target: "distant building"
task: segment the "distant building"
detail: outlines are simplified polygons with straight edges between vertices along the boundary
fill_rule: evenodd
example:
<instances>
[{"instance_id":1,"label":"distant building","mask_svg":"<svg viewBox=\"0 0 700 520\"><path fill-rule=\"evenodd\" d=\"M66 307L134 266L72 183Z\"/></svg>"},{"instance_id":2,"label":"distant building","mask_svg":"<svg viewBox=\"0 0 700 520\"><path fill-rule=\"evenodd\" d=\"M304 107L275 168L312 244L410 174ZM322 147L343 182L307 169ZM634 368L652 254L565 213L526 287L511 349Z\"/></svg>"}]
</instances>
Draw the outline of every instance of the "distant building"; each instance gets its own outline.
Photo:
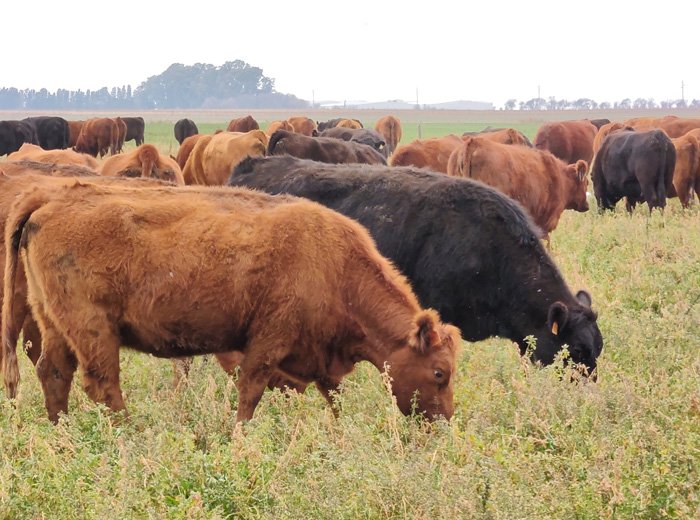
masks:
<instances>
[{"instance_id":1,"label":"distant building","mask_svg":"<svg viewBox=\"0 0 700 520\"><path fill-rule=\"evenodd\" d=\"M417 106L415 102L407 102L400 100L392 100L377 102L357 101L353 100L340 102L336 101L324 101L317 104L322 108L337 108L360 109L399 110L410 110L418 108L425 109L464 110L494 110L494 105L489 102L483 102L462 100L439 103L430 103L422 104Z\"/></svg>"}]
</instances>

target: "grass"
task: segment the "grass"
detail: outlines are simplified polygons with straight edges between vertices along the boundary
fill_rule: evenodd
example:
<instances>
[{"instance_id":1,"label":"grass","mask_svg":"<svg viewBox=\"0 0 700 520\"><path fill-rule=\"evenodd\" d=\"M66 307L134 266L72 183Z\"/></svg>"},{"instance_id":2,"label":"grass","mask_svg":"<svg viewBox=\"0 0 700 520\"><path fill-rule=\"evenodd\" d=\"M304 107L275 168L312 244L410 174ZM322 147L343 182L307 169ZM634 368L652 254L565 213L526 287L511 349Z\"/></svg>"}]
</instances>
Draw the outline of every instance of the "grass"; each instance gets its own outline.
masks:
<instances>
[{"instance_id":1,"label":"grass","mask_svg":"<svg viewBox=\"0 0 700 520\"><path fill-rule=\"evenodd\" d=\"M70 414L53 427L46 420L42 394L28 359L21 357L22 381L18 401L10 403L0 394L0 518L348 518L451 518L504 519L696 518L700 517L700 214L697 206L684 212L673 199L664 215L649 215L644 206L629 217L622 208L607 214L565 212L552 238L552 254L573 290L584 287L591 292L605 342L598 383L572 382L561 365L539 369L521 360L511 342L498 339L463 345L455 389L456 413L452 421L429 425L399 413L386 390L386 383L373 368L363 363L346 381L338 398L342 411L337 420L314 388L303 395L265 394L252 421L242 428L235 425L236 388L215 362L202 358L195 361L187 387L171 388L171 363L132 352L122 352L122 382L131 417L126 421L91 402L76 382L71 395ZM166 148L173 123L148 125L147 142L157 135L160 148ZM444 134L447 126L423 125Z\"/></svg>"}]
</instances>

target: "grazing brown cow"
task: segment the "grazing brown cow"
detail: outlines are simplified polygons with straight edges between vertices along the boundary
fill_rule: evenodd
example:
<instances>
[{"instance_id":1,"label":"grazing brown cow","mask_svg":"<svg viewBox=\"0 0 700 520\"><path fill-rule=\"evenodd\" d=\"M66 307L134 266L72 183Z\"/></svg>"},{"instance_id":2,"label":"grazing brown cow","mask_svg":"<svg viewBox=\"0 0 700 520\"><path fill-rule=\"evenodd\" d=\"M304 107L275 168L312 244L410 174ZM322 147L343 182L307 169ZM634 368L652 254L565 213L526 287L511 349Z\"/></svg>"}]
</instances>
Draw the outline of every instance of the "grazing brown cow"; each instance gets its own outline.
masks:
<instances>
[{"instance_id":1,"label":"grazing brown cow","mask_svg":"<svg viewBox=\"0 0 700 520\"><path fill-rule=\"evenodd\" d=\"M100 167L97 160L91 156L86 154L76 152L70 149L58 150L59 149L49 150L45 150L37 145L28 143L24 143L18 151L11 153L8 157L8 161L15 161L24 160L56 164L70 164L81 165L96 170Z\"/></svg>"},{"instance_id":2,"label":"grazing brown cow","mask_svg":"<svg viewBox=\"0 0 700 520\"><path fill-rule=\"evenodd\" d=\"M309 137L301 134L278 130L270 138L268 148L268 155L281 155L288 154L299 158L334 164L347 163L386 164L386 160L382 154L370 146L351 141L345 141L338 139L326 137Z\"/></svg>"},{"instance_id":3,"label":"grazing brown cow","mask_svg":"<svg viewBox=\"0 0 700 520\"><path fill-rule=\"evenodd\" d=\"M651 129L656 128L662 128L660 126L663 122L670 121L678 119L678 116L669 115L668 116L658 117L644 117L632 118L625 121L624 122L625 125L631 127L636 130L639 130L639 128Z\"/></svg>"},{"instance_id":4,"label":"grazing brown cow","mask_svg":"<svg viewBox=\"0 0 700 520\"><path fill-rule=\"evenodd\" d=\"M76 145L80 132L85 121L81 120L75 121L68 121L69 129L69 141L68 145L71 149Z\"/></svg>"},{"instance_id":5,"label":"grazing brown cow","mask_svg":"<svg viewBox=\"0 0 700 520\"><path fill-rule=\"evenodd\" d=\"M123 150L123 146L126 138L127 132L127 126L125 121L121 117L117 117L115 120L118 129L118 133L115 150L116 150L116 153L121 153Z\"/></svg>"},{"instance_id":6,"label":"grazing brown cow","mask_svg":"<svg viewBox=\"0 0 700 520\"><path fill-rule=\"evenodd\" d=\"M231 120L227 128L227 132L240 132L244 133L253 130L257 130L260 128L258 122L250 115L245 116Z\"/></svg>"},{"instance_id":7,"label":"grazing brown cow","mask_svg":"<svg viewBox=\"0 0 700 520\"><path fill-rule=\"evenodd\" d=\"M356 119L342 119L337 123L336 127L354 129L362 129L363 127L362 123Z\"/></svg>"},{"instance_id":8,"label":"grazing brown cow","mask_svg":"<svg viewBox=\"0 0 700 520\"><path fill-rule=\"evenodd\" d=\"M214 136L208 143L202 153L202 168L194 171L191 184L195 184L212 186L226 184L233 168L247 156L265 156L268 140L267 135L260 130L253 130L245 133L231 132L223 132Z\"/></svg>"},{"instance_id":9,"label":"grazing brown cow","mask_svg":"<svg viewBox=\"0 0 700 520\"><path fill-rule=\"evenodd\" d=\"M99 186L75 181L75 185L56 189L28 189L12 208L6 224L6 296L3 306L3 372L7 394L14 398L19 380L16 351L16 325L13 321L14 294L11 287L21 259L29 284L30 303L45 343L38 369L50 419L57 422L59 412L67 412L68 396L76 364L81 368L83 386L90 398L116 411L125 409L119 381L119 352L121 344L162 358L241 350L244 354L239 381L238 421L250 420L271 376L276 372L301 383L315 382L327 400L358 361L367 360L383 372L388 364L397 405L404 414L423 413L430 419L453 414L453 385L457 350L461 339L457 328L441 323L435 310L422 310L406 279L379 253L367 231L354 221L311 201L232 188L158 189L148 190Z\"/></svg>"},{"instance_id":10,"label":"grazing brown cow","mask_svg":"<svg viewBox=\"0 0 700 520\"><path fill-rule=\"evenodd\" d=\"M295 131L291 124L287 121L276 120L269 123L269 124L266 130L268 137L272 135L275 131L280 130L285 130L291 132Z\"/></svg>"},{"instance_id":11,"label":"grazing brown cow","mask_svg":"<svg viewBox=\"0 0 700 520\"><path fill-rule=\"evenodd\" d=\"M183 171L184 172L185 165L196 143L203 134L195 134L185 138L180 145L177 153L176 160L178 164Z\"/></svg>"},{"instance_id":12,"label":"grazing brown cow","mask_svg":"<svg viewBox=\"0 0 700 520\"><path fill-rule=\"evenodd\" d=\"M593 156L593 141L598 130L589 120L552 122L543 124L538 130L534 144L535 148L549 151L567 164L572 164L579 160L584 160L588 165L591 161Z\"/></svg>"},{"instance_id":13,"label":"grazing brown cow","mask_svg":"<svg viewBox=\"0 0 700 520\"><path fill-rule=\"evenodd\" d=\"M555 229L564 209L572 209L583 212L588 210L588 203L586 197L588 164L580 159L574 164L567 165L549 152L521 146L506 145L478 137L468 137L462 146L456 150L450 158L448 171L449 175L475 179L494 187L522 204L530 214L537 225L547 234Z\"/></svg>"},{"instance_id":14,"label":"grazing brown cow","mask_svg":"<svg viewBox=\"0 0 700 520\"><path fill-rule=\"evenodd\" d=\"M155 146L148 144L144 144L129 153L113 156L105 160L100 171L103 176L139 177L159 179L181 185L185 184L181 169L175 160L159 153Z\"/></svg>"},{"instance_id":15,"label":"grazing brown cow","mask_svg":"<svg viewBox=\"0 0 700 520\"><path fill-rule=\"evenodd\" d=\"M484 130L477 132L464 132L462 137L473 137L471 136L481 137L504 144L515 145L521 145L531 147L533 146L529 139L521 132L513 128L499 128L501 129Z\"/></svg>"},{"instance_id":16,"label":"grazing brown cow","mask_svg":"<svg viewBox=\"0 0 700 520\"><path fill-rule=\"evenodd\" d=\"M700 128L700 119L696 118L676 118L670 119L670 118L661 121L658 125L658 127L665 131L670 138L677 138L684 135L691 130Z\"/></svg>"},{"instance_id":17,"label":"grazing brown cow","mask_svg":"<svg viewBox=\"0 0 700 520\"><path fill-rule=\"evenodd\" d=\"M317 125L315 121L307 117L303 116L295 116L287 119L287 121L293 128L295 133L297 133L308 136L314 136L318 135Z\"/></svg>"},{"instance_id":18,"label":"grazing brown cow","mask_svg":"<svg viewBox=\"0 0 700 520\"><path fill-rule=\"evenodd\" d=\"M396 149L402 137L402 130L399 118L390 115L379 118L375 124L375 130L383 136L386 143L387 151L387 155L390 156Z\"/></svg>"},{"instance_id":19,"label":"grazing brown cow","mask_svg":"<svg viewBox=\"0 0 700 520\"><path fill-rule=\"evenodd\" d=\"M84 123L75 146L74 150L81 153L86 153L95 157L99 156L102 157L115 145L117 137L114 133L118 131L115 121L109 118L94 118L88 120Z\"/></svg>"},{"instance_id":20,"label":"grazing brown cow","mask_svg":"<svg viewBox=\"0 0 700 520\"><path fill-rule=\"evenodd\" d=\"M673 177L673 190L669 190L668 197L678 196L682 206L686 209L694 197L694 191L700 196L700 143L696 137L688 133L680 137L671 139L676 151L676 159ZM694 131L700 134L700 128Z\"/></svg>"},{"instance_id":21,"label":"grazing brown cow","mask_svg":"<svg viewBox=\"0 0 700 520\"><path fill-rule=\"evenodd\" d=\"M414 166L422 168L427 168L435 172L447 173L448 161L453 151L463 144L463 139L453 134L447 136L422 140L416 140L406 145L399 147L391 157L389 163L393 166Z\"/></svg>"}]
</instances>

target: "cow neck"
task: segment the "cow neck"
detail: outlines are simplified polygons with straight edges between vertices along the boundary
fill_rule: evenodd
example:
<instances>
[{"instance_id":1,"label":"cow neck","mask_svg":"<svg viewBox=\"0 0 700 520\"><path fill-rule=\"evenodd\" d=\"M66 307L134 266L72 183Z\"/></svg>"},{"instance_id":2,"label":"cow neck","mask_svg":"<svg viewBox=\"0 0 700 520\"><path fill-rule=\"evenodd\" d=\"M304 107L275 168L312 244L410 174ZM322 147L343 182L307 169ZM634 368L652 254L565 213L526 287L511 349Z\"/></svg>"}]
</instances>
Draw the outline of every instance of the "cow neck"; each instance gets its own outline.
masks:
<instances>
[{"instance_id":1,"label":"cow neck","mask_svg":"<svg viewBox=\"0 0 700 520\"><path fill-rule=\"evenodd\" d=\"M394 271L390 271L365 259L349 264L352 279L359 274L362 283L348 283L347 304L352 310L353 317L361 328L366 340L355 346L353 356L357 360L368 360L380 370L384 370L384 364L389 358L391 353L407 345L416 326L415 318L420 309L416 299L405 280Z\"/></svg>"}]
</instances>

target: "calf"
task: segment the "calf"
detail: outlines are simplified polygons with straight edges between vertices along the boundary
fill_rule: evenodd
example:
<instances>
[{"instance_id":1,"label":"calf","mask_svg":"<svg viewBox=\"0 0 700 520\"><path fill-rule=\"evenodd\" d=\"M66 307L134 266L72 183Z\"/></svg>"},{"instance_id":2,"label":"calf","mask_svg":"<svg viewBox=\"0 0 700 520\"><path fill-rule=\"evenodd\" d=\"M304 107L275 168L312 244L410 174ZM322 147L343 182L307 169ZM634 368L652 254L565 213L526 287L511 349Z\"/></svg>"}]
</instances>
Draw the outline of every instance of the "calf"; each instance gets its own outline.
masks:
<instances>
[{"instance_id":1,"label":"calf","mask_svg":"<svg viewBox=\"0 0 700 520\"><path fill-rule=\"evenodd\" d=\"M453 377L460 338L456 328L441 323L435 311L421 309L405 278L377 251L366 230L352 220L309 201L228 188L162 189L145 190L100 186L77 182L73 185L50 190L35 187L21 196L7 220L5 236L7 242L3 336L3 371L7 393L14 397L19 379L12 317L14 280L20 255L29 283L30 300L45 343L38 367L51 421L65 411L76 360L81 369L84 388L90 397L116 411L125 409L119 381L119 351L121 344L162 358L235 351L245 353L239 381L238 421L250 419L272 374L278 372L303 383L315 382L328 401L344 376L362 359L382 370L389 364L394 396L401 411L407 415L414 409L430 418L453 415Z\"/></svg>"},{"instance_id":2,"label":"calf","mask_svg":"<svg viewBox=\"0 0 700 520\"><path fill-rule=\"evenodd\" d=\"M437 309L444 320L458 325L465 340L476 341L493 336L502 336L517 342L523 355L528 349L526 337L534 336L537 345L532 354L534 359L548 365L565 344L569 345L572 360L593 370L603 345L589 295L581 290L576 296L570 291L556 266L538 239L538 232L519 205L501 193L481 183L413 168L358 165L330 165L289 157L247 158L233 172L229 184L264 190L273 194L286 193L305 197L323 204L358 221L370 231L380 252L389 258L408 277L422 304Z\"/></svg>"}]
</instances>

